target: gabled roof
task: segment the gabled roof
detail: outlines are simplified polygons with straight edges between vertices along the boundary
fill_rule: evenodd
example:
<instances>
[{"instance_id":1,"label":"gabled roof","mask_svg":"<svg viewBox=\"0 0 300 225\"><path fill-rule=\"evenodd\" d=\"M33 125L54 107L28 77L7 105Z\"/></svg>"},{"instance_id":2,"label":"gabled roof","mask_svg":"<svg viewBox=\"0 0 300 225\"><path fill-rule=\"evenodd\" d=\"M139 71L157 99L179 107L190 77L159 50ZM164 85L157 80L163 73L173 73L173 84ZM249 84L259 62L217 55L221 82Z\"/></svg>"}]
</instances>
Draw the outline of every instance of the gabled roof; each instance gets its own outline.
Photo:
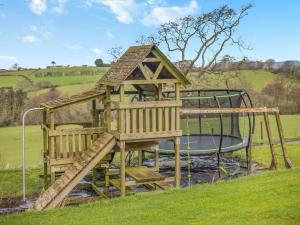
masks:
<instances>
[{"instance_id":1,"label":"gabled roof","mask_svg":"<svg viewBox=\"0 0 300 225\"><path fill-rule=\"evenodd\" d=\"M175 67L163 53L154 45L145 45L141 46L133 46L128 49L120 58L117 62L115 62L102 78L97 82L94 88L89 91L84 92L67 98L60 98L42 104L40 105L49 109L54 109L69 105L80 102L83 102L92 99L94 99L104 94L106 90L105 86L110 86L118 88L121 83L126 80L137 67L151 54L155 55L168 69L172 76L185 86L185 85L190 84L189 80L185 76L180 70Z\"/></svg>"},{"instance_id":2,"label":"gabled roof","mask_svg":"<svg viewBox=\"0 0 300 225\"><path fill-rule=\"evenodd\" d=\"M155 51L158 56L171 70L173 76L177 79L184 85L190 84L189 80L185 76L180 70L175 67L163 53L154 45L145 45L141 46L132 46L122 55L118 61L113 64L108 72L97 82L96 86L108 85L111 86L118 87L121 83L123 81L136 69L151 52Z\"/></svg>"}]
</instances>

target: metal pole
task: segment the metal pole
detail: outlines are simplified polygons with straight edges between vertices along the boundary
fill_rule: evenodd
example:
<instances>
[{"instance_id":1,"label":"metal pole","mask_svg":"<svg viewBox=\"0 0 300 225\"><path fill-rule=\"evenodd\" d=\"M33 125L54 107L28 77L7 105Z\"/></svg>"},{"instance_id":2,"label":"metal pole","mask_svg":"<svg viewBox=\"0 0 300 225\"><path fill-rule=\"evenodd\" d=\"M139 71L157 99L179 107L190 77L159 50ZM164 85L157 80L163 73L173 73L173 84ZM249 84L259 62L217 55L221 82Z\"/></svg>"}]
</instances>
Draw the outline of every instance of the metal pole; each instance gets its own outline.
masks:
<instances>
[{"instance_id":1,"label":"metal pole","mask_svg":"<svg viewBox=\"0 0 300 225\"><path fill-rule=\"evenodd\" d=\"M26 200L25 191L26 193L26 188L25 171L26 166L25 159L25 127L25 118L28 113L32 111L38 110L42 110L44 108L33 108L26 110L23 115L22 120L22 176L23 194L23 199L24 203Z\"/></svg>"}]
</instances>

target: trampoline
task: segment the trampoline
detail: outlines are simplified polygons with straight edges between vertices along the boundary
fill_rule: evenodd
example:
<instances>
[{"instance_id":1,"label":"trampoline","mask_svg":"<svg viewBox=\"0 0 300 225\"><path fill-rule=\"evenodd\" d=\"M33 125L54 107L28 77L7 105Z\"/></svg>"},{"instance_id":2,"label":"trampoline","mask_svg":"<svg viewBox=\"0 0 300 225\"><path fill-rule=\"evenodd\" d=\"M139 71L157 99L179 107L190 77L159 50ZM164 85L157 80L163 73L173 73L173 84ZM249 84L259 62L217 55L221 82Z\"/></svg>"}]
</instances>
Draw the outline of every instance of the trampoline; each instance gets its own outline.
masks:
<instances>
[{"instance_id":1,"label":"trampoline","mask_svg":"<svg viewBox=\"0 0 300 225\"><path fill-rule=\"evenodd\" d=\"M182 156L189 155L193 156L226 153L236 151L245 148L247 152L249 146L250 140L254 130L255 118L253 113L219 113L213 114L181 115L180 121L183 132L180 143L180 153ZM198 109L196 108L208 109L217 108L215 109L228 108L248 108L252 107L251 99L245 90L229 90L181 90L181 97L183 104L183 109ZM172 140L160 141L159 147L160 155L174 155L174 144ZM174 92L165 92L165 98L174 98Z\"/></svg>"}]
</instances>

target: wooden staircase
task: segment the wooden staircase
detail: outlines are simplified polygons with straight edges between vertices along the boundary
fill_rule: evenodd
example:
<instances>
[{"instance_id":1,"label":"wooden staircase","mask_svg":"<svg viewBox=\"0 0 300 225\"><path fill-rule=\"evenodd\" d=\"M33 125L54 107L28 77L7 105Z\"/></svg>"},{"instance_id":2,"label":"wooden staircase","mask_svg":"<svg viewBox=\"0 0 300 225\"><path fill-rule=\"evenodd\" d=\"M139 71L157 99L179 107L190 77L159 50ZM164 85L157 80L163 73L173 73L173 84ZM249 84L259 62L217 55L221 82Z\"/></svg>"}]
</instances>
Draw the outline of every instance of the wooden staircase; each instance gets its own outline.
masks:
<instances>
[{"instance_id":1,"label":"wooden staircase","mask_svg":"<svg viewBox=\"0 0 300 225\"><path fill-rule=\"evenodd\" d=\"M40 210L58 207L63 200L72 190L89 171L94 168L97 164L102 159L112 150L116 143L116 138L111 134L107 133L103 133L89 148L81 157L80 159L76 160L73 166L66 170L64 174L59 178L45 191L41 194L37 200L30 209L33 210Z\"/></svg>"}]
</instances>

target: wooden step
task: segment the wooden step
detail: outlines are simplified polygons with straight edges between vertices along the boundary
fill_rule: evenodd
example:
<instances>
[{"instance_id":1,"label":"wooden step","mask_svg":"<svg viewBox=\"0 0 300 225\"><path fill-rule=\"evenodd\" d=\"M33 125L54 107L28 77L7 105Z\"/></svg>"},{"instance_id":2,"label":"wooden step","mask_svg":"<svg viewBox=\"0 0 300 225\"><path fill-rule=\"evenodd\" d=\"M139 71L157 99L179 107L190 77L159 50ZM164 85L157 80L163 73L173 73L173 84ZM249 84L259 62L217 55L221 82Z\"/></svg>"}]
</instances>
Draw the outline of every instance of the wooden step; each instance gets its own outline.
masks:
<instances>
[{"instance_id":1,"label":"wooden step","mask_svg":"<svg viewBox=\"0 0 300 225\"><path fill-rule=\"evenodd\" d=\"M40 210L47 208L53 208L59 206L64 199L80 181L83 177L101 161L114 147L116 143L116 139L112 134L105 134L100 136L94 143L94 148L92 145L89 150L76 160L73 166L66 170L64 174L59 178L44 192L40 196L37 200L33 205L31 209ZM90 151L91 148L95 149L95 152ZM99 145L100 142L103 142L103 144Z\"/></svg>"}]
</instances>

